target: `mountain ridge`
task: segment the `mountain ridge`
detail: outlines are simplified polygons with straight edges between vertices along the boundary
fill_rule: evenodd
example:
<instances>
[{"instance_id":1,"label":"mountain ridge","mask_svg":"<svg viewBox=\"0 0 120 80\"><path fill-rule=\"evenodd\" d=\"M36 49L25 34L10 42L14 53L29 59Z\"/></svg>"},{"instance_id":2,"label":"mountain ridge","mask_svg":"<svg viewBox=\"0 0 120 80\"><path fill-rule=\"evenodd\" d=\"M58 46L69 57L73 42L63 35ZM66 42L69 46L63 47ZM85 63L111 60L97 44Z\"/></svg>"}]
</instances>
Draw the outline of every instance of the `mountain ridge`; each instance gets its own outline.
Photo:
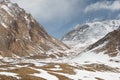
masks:
<instances>
[{"instance_id":1,"label":"mountain ridge","mask_svg":"<svg viewBox=\"0 0 120 80\"><path fill-rule=\"evenodd\" d=\"M96 42L97 41L102 38L107 34L112 31L117 29L120 28L120 21L119 19L115 19L113 20L98 21L95 21L83 24L82 25L78 25L72 30L63 36L61 40L62 41L65 43L72 43L70 44L75 45L79 47L86 46Z\"/></svg>"},{"instance_id":2,"label":"mountain ridge","mask_svg":"<svg viewBox=\"0 0 120 80\"><path fill-rule=\"evenodd\" d=\"M0 21L1 19L0 26L0 46L0 52L1 56L7 57L12 56L16 56L14 57L21 56L32 56L34 55L43 56L39 58L50 57L57 57L66 55L67 54L63 54L64 50L69 49L66 45L59 41L54 38L47 33L44 29L31 15L31 14L26 13L24 9L20 8L16 3L12 3L8 0L2 0L4 1L0 2ZM50 50L54 53L53 54L49 52Z\"/></svg>"},{"instance_id":3,"label":"mountain ridge","mask_svg":"<svg viewBox=\"0 0 120 80\"><path fill-rule=\"evenodd\" d=\"M97 42L91 45L86 49L91 50L94 49L93 51L95 51L96 53L99 53L105 51L105 53L104 54L108 54L109 56L111 56L111 57L116 57L120 53L120 38L119 38L120 37L120 29L115 30L107 34L105 37L102 38L103 38L97 41ZM103 45L102 47L99 48L95 48L101 45ZM106 42L106 43L105 43ZM104 43L105 43L105 44ZM103 44L104 44L104 45Z\"/></svg>"}]
</instances>

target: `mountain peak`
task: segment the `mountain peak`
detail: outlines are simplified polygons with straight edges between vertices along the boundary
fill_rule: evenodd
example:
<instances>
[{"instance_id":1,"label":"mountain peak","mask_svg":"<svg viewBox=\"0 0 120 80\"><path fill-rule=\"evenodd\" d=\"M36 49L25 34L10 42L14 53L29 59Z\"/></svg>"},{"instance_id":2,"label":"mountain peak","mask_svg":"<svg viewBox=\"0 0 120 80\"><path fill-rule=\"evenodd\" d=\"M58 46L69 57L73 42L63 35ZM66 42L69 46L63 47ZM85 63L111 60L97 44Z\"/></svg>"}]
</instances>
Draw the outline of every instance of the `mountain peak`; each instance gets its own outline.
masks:
<instances>
[{"instance_id":1,"label":"mountain peak","mask_svg":"<svg viewBox=\"0 0 120 80\"><path fill-rule=\"evenodd\" d=\"M107 20L105 21L97 21L86 23L81 25L77 25L77 27L76 27L65 35L62 39L62 41L66 41L79 42L79 44L82 44L80 45L85 44L87 44L85 45L91 44L95 42L103 37L108 33L119 28L120 26L120 20Z\"/></svg>"},{"instance_id":2,"label":"mountain peak","mask_svg":"<svg viewBox=\"0 0 120 80\"><path fill-rule=\"evenodd\" d=\"M0 46L0 55L4 57L9 56L22 56L20 57L27 56L43 56L40 58L51 57L49 56L54 57L63 56L65 55L61 52L64 51L66 49L68 49L68 47L62 43L50 36L44 29L32 16L32 15L25 12L24 9L20 8L17 4L9 3L9 0L4 0L0 5ZM49 52L52 51L52 53Z\"/></svg>"}]
</instances>

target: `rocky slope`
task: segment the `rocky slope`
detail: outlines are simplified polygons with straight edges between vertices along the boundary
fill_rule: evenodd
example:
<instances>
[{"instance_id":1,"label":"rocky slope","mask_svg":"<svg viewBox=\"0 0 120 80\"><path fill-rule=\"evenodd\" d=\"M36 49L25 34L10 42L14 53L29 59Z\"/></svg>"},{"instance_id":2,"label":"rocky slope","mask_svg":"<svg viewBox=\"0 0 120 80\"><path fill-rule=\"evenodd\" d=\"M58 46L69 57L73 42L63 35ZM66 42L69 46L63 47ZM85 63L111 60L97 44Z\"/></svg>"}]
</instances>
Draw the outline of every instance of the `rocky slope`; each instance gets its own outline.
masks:
<instances>
[{"instance_id":1,"label":"rocky slope","mask_svg":"<svg viewBox=\"0 0 120 80\"><path fill-rule=\"evenodd\" d=\"M112 57L120 56L120 29L116 30L115 30L109 33L104 37L95 43L91 45L86 49L91 50L92 50L97 53L104 52L104 54L107 54Z\"/></svg>"},{"instance_id":2,"label":"rocky slope","mask_svg":"<svg viewBox=\"0 0 120 80\"><path fill-rule=\"evenodd\" d=\"M25 10L21 8L16 4L12 3L8 0L2 0L4 1L0 1L0 53L1 57L17 57L22 56L20 57L31 56L35 56L39 58L52 57L61 57L66 55L67 54L63 54L63 51L69 48L61 42L50 36L38 22L29 14L24 11Z\"/></svg>"}]
</instances>

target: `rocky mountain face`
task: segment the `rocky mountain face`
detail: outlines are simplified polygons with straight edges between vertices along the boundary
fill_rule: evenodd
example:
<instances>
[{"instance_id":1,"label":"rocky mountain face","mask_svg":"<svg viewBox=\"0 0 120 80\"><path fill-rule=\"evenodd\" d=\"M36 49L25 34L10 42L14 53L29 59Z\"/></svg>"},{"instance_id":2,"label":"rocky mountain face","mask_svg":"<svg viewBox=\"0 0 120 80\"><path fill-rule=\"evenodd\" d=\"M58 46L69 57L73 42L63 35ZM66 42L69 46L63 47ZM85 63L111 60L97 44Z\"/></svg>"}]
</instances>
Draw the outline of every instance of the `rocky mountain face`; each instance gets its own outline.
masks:
<instances>
[{"instance_id":1,"label":"rocky mountain face","mask_svg":"<svg viewBox=\"0 0 120 80\"><path fill-rule=\"evenodd\" d=\"M57 57L57 56L61 57L66 55L67 54L63 54L63 51L69 48L66 45L52 37L47 33L44 29L31 15L31 14L26 13L24 9L20 8L17 4L12 3L8 0L2 0L4 1L0 1L0 55L3 57L16 57L23 56L21 57L30 56L34 56L42 58L49 57Z\"/></svg>"},{"instance_id":2,"label":"rocky mountain face","mask_svg":"<svg viewBox=\"0 0 120 80\"><path fill-rule=\"evenodd\" d=\"M91 45L86 49L91 50L92 50L97 53L104 52L104 54L107 54L112 57L118 56L120 53L120 29L116 30L115 30L107 34L106 36L99 40L95 43Z\"/></svg>"},{"instance_id":3,"label":"rocky mountain face","mask_svg":"<svg viewBox=\"0 0 120 80\"><path fill-rule=\"evenodd\" d=\"M120 20L108 20L104 21L100 21L102 22L98 21L93 22L89 23L86 23L82 25L78 25L72 30L65 35L61 40L64 42L68 41L72 41L73 43L76 42L78 42L76 44L80 43L78 44L82 45L86 45L91 44L95 42L103 37L110 32L119 28L120 26Z\"/></svg>"}]
</instances>

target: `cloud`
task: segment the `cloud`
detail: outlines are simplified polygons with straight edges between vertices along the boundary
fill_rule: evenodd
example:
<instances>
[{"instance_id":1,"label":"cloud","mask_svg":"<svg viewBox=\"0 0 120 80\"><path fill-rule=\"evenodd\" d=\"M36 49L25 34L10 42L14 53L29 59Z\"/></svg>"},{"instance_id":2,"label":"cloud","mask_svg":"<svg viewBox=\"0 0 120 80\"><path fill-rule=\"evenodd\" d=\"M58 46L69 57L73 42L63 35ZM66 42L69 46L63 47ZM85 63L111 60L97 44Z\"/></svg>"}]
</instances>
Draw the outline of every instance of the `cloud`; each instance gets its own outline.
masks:
<instances>
[{"instance_id":1,"label":"cloud","mask_svg":"<svg viewBox=\"0 0 120 80\"><path fill-rule=\"evenodd\" d=\"M74 11L78 11L76 9L78 5L75 4L77 4L79 0L50 0L52 1L48 0L11 0L12 2L16 2L22 7L26 10L27 10L27 12L31 13L36 17L38 17L44 21L50 21L50 22L54 20L68 19L74 12Z\"/></svg>"},{"instance_id":2,"label":"cloud","mask_svg":"<svg viewBox=\"0 0 120 80\"><path fill-rule=\"evenodd\" d=\"M118 0L114 0L116 1L103 1L94 3L89 5L85 8L84 12L95 11L104 9L107 10L115 11L120 10L120 1Z\"/></svg>"},{"instance_id":3,"label":"cloud","mask_svg":"<svg viewBox=\"0 0 120 80\"><path fill-rule=\"evenodd\" d=\"M84 0L10 0L14 3L18 3L18 5L26 10L27 12L32 14L37 20L47 31L48 33L56 36L57 35L57 36L62 34L64 33L59 30L63 29L66 30L71 26L69 25L69 26L66 24L71 24L71 25L74 24L70 21L73 21L76 17L76 16L80 15L81 11L84 8L82 8L84 4L86 4ZM60 34L56 34L57 31L57 33L59 32Z\"/></svg>"}]
</instances>

